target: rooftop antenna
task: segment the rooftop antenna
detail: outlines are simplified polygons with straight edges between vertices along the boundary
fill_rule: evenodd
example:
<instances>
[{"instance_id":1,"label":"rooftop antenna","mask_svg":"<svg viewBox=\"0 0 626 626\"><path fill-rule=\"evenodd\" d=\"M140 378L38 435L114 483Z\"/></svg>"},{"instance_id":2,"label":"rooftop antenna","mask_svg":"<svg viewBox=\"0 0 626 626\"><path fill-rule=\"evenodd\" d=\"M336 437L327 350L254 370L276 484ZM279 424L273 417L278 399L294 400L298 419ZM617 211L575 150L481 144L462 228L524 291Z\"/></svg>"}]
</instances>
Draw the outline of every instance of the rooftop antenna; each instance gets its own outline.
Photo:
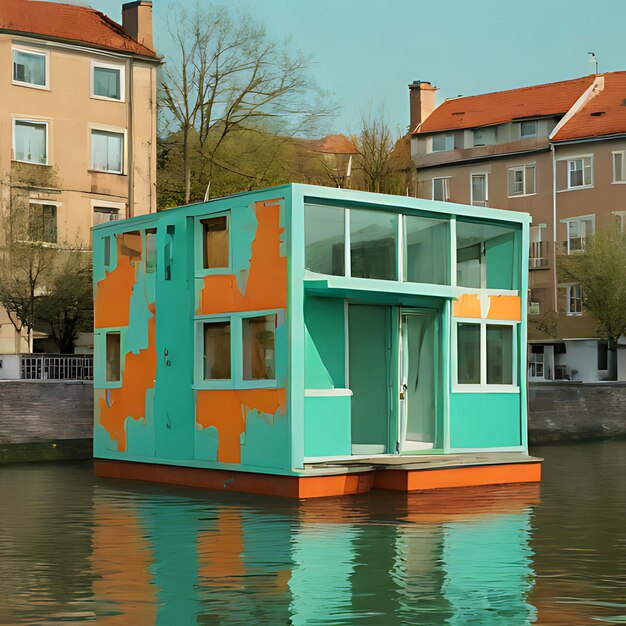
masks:
<instances>
[{"instance_id":1,"label":"rooftop antenna","mask_svg":"<svg viewBox=\"0 0 626 626\"><path fill-rule=\"evenodd\" d=\"M595 52L589 52L586 54L590 55L590 57L589 62L595 64L595 74L598 74L598 61Z\"/></svg>"}]
</instances>

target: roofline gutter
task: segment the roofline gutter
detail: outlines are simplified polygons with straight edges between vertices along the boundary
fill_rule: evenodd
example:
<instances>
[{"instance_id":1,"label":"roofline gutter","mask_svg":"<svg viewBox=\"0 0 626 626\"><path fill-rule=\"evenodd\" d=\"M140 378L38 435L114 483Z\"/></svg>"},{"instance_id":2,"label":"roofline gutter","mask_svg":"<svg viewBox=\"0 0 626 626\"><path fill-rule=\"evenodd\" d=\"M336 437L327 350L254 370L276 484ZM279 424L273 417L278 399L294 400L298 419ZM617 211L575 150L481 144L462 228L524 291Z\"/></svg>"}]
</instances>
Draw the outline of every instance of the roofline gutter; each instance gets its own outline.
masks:
<instances>
[{"instance_id":1,"label":"roofline gutter","mask_svg":"<svg viewBox=\"0 0 626 626\"><path fill-rule=\"evenodd\" d=\"M551 143L555 145L562 146L580 143L588 143L607 140L618 139L622 139L626 137L626 132L619 133L615 133L608 135L604 135L593 137L587 137L575 139L562 140L560 141L551 140Z\"/></svg>"},{"instance_id":2,"label":"roofline gutter","mask_svg":"<svg viewBox=\"0 0 626 626\"><path fill-rule=\"evenodd\" d=\"M69 39L44 36L40 34L30 33L8 29L0 28L0 34L5 34L27 38L49 46L65 49L79 50L79 51L118 57L126 59L131 58L160 65L164 63L161 56L153 57L129 51L125 52L118 49L112 49L104 47L91 46Z\"/></svg>"}]
</instances>

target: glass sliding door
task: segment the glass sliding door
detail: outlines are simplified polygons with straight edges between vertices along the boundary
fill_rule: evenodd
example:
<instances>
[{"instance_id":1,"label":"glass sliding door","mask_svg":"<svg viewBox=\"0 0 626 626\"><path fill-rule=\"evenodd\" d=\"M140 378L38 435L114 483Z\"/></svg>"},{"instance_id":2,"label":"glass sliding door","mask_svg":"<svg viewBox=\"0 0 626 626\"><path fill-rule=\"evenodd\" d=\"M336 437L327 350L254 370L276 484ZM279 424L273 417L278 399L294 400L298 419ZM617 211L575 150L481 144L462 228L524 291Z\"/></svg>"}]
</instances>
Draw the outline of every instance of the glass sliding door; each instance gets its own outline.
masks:
<instances>
[{"instance_id":1,"label":"glass sliding door","mask_svg":"<svg viewBox=\"0 0 626 626\"><path fill-rule=\"evenodd\" d=\"M399 436L400 452L433 448L436 438L437 395L436 391L439 377L439 360L436 316L435 312L403 310L401 314L400 420L400 431Z\"/></svg>"}]
</instances>

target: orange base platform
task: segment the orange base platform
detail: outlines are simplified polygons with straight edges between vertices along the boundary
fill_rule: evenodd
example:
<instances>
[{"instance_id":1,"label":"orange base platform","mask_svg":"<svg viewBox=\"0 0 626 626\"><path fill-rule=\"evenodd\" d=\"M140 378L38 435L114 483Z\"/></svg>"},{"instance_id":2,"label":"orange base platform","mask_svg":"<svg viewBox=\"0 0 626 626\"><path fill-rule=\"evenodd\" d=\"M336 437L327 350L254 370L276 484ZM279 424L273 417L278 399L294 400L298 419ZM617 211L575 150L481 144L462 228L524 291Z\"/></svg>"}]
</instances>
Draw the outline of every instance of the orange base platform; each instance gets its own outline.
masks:
<instances>
[{"instance_id":1,"label":"orange base platform","mask_svg":"<svg viewBox=\"0 0 626 626\"><path fill-rule=\"evenodd\" d=\"M539 482L541 478L541 462L456 467L441 469L371 469L356 473L310 476L288 476L132 462L96 459L93 464L96 476L146 481L216 490L248 493L304 499L365 493L374 488L401 491L413 491L486 485Z\"/></svg>"}]
</instances>

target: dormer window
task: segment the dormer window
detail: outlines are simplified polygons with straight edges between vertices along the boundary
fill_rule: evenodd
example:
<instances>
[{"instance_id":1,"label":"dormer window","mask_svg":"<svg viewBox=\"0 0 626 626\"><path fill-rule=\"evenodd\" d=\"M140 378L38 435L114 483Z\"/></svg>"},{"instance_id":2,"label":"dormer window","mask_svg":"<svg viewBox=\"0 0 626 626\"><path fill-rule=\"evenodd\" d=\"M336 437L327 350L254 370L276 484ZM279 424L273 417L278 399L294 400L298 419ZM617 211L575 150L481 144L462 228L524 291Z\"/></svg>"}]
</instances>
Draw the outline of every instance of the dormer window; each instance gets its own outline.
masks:
<instances>
[{"instance_id":1,"label":"dormer window","mask_svg":"<svg viewBox=\"0 0 626 626\"><path fill-rule=\"evenodd\" d=\"M486 128L473 129L473 146L476 147L489 145L493 145L497 142L497 138L496 131L495 127L486 127Z\"/></svg>"},{"instance_id":2,"label":"dormer window","mask_svg":"<svg viewBox=\"0 0 626 626\"><path fill-rule=\"evenodd\" d=\"M538 125L536 120L531 121L525 121L520 123L520 136L522 140L525 139L536 137L538 133Z\"/></svg>"},{"instance_id":3,"label":"dormer window","mask_svg":"<svg viewBox=\"0 0 626 626\"><path fill-rule=\"evenodd\" d=\"M454 134L450 133L440 133L432 136L431 143L431 152L449 151L455 149L454 140Z\"/></svg>"}]
</instances>

